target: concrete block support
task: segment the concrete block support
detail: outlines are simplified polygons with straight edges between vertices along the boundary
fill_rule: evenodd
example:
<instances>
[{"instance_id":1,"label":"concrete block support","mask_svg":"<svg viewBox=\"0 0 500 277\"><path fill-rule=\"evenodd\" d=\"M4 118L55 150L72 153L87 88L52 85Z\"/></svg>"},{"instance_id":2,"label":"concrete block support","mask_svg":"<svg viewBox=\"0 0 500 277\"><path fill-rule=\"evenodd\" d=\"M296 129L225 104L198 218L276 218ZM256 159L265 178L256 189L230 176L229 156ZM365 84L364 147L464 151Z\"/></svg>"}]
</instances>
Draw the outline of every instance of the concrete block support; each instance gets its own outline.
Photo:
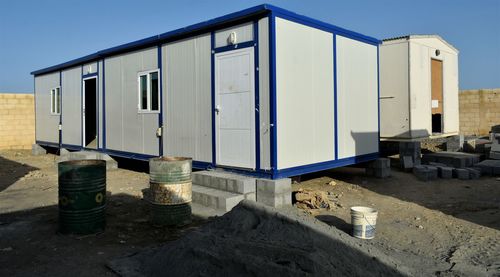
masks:
<instances>
[{"instance_id":1,"label":"concrete block support","mask_svg":"<svg viewBox=\"0 0 500 277\"><path fill-rule=\"evenodd\" d=\"M45 149L41 146L37 144L32 144L32 155L36 156L41 155L45 155L47 153L46 149Z\"/></svg>"},{"instance_id":2,"label":"concrete block support","mask_svg":"<svg viewBox=\"0 0 500 277\"><path fill-rule=\"evenodd\" d=\"M468 180L469 178L469 171L467 169L463 168L458 168L454 169L454 176L459 179L462 180Z\"/></svg>"},{"instance_id":3,"label":"concrete block support","mask_svg":"<svg viewBox=\"0 0 500 277\"><path fill-rule=\"evenodd\" d=\"M442 166L438 166L438 176L443 179L451 179L453 176L453 168L451 167Z\"/></svg>"},{"instance_id":4,"label":"concrete block support","mask_svg":"<svg viewBox=\"0 0 500 277\"><path fill-rule=\"evenodd\" d=\"M273 180L269 179L257 179L257 193L256 195L257 201L266 205L274 207L278 207L288 206L292 204L292 195L291 178L284 178L282 179Z\"/></svg>"},{"instance_id":5,"label":"concrete block support","mask_svg":"<svg viewBox=\"0 0 500 277\"><path fill-rule=\"evenodd\" d=\"M412 169L414 174L420 181L424 181L425 182L437 179L438 175L438 168L433 166L417 165Z\"/></svg>"}]
</instances>

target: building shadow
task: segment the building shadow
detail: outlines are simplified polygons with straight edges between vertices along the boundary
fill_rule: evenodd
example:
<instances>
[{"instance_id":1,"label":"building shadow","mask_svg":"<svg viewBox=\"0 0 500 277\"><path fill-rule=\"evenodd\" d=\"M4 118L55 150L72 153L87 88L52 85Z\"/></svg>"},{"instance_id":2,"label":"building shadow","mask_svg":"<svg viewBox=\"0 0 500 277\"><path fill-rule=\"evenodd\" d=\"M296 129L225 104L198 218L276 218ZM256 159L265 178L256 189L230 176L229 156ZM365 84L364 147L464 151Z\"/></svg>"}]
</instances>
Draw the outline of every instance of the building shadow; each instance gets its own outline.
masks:
<instances>
[{"instance_id":1,"label":"building shadow","mask_svg":"<svg viewBox=\"0 0 500 277\"><path fill-rule=\"evenodd\" d=\"M5 190L13 184L22 178L27 174L32 171L38 170L40 168L33 167L26 164L21 163L7 159L1 156L0 157L0 192Z\"/></svg>"},{"instance_id":2,"label":"building shadow","mask_svg":"<svg viewBox=\"0 0 500 277\"><path fill-rule=\"evenodd\" d=\"M58 233L58 205L53 205L13 212L0 214L0 253L0 276L67 276L69 272L85 272L85 276L107 276L111 274L105 267L104 262L119 255L130 255L146 247L152 247L169 241L176 240L207 222L207 220L196 216L192 216L192 223L181 227L155 227L149 221L150 206L148 202L134 196L120 193L108 196L106 200L106 227L104 232L90 235L63 235Z\"/></svg>"}]
</instances>

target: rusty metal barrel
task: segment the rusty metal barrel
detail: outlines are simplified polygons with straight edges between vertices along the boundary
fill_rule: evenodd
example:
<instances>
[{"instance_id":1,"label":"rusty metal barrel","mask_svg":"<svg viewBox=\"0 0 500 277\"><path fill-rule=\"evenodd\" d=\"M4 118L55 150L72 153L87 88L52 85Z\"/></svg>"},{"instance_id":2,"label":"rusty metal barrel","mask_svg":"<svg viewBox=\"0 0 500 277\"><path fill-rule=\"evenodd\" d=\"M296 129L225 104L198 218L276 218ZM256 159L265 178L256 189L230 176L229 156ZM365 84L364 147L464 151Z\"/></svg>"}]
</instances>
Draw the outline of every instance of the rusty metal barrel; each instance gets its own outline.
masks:
<instances>
[{"instance_id":1,"label":"rusty metal barrel","mask_svg":"<svg viewBox=\"0 0 500 277\"><path fill-rule=\"evenodd\" d=\"M192 183L191 179L192 165L192 159L181 157L161 157L150 159L149 163L150 171L150 185L149 200L151 204L151 220L154 225L183 225L189 223L191 219Z\"/></svg>"},{"instance_id":2,"label":"rusty metal barrel","mask_svg":"<svg viewBox=\"0 0 500 277\"><path fill-rule=\"evenodd\" d=\"M58 182L59 186L58 190L59 200L59 232L65 234L90 234L104 231L106 222L105 219L106 195L106 162L102 160L76 160L72 161L60 162L58 165Z\"/></svg>"}]
</instances>

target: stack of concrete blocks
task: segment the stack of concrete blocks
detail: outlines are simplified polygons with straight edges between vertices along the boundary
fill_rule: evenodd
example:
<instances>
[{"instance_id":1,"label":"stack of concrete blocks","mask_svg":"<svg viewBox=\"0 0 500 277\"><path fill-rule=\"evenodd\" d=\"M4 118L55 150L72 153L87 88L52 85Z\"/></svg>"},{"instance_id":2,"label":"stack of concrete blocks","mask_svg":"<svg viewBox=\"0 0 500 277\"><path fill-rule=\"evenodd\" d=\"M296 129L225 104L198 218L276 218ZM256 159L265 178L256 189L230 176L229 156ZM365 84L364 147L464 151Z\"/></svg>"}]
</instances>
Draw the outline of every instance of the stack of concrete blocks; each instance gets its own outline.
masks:
<instances>
[{"instance_id":1,"label":"stack of concrete blocks","mask_svg":"<svg viewBox=\"0 0 500 277\"><path fill-rule=\"evenodd\" d=\"M252 177L221 170L211 170L207 171L198 171L192 173L192 202L221 211L225 212L229 211L241 201L245 199L262 203L274 207L281 207L287 205L291 205L291 179L285 178L276 180L264 179L259 179Z\"/></svg>"},{"instance_id":2,"label":"stack of concrete blocks","mask_svg":"<svg viewBox=\"0 0 500 277\"><path fill-rule=\"evenodd\" d=\"M391 174L390 159L386 158L378 158L378 159L374 161L369 163L365 170L366 174L370 176L374 176L378 178L386 178L391 176Z\"/></svg>"},{"instance_id":3,"label":"stack of concrete blocks","mask_svg":"<svg viewBox=\"0 0 500 277\"><path fill-rule=\"evenodd\" d=\"M421 165L421 143L418 141L410 141L406 142L399 142L399 156L401 168L406 171L411 171L415 165Z\"/></svg>"},{"instance_id":4,"label":"stack of concrete blocks","mask_svg":"<svg viewBox=\"0 0 500 277\"><path fill-rule=\"evenodd\" d=\"M482 171L480 168L476 167L480 160L480 154L470 154L466 153L445 151L445 152L432 153L423 155L422 159L422 163L426 164L425 166L417 168L414 172L417 177L421 180L426 181L432 180L432 178L423 178L421 171L426 171L423 169L427 169L435 167L438 173L438 177L445 179L448 179L453 177L462 180L475 179L480 178Z\"/></svg>"},{"instance_id":5,"label":"stack of concrete blocks","mask_svg":"<svg viewBox=\"0 0 500 277\"><path fill-rule=\"evenodd\" d=\"M480 170L482 174L489 176L500 176L500 160L485 160L481 162L476 164L474 166Z\"/></svg>"},{"instance_id":6,"label":"stack of concrete blocks","mask_svg":"<svg viewBox=\"0 0 500 277\"><path fill-rule=\"evenodd\" d=\"M113 158L106 154L94 151L85 151L87 150L81 151L71 152L63 148L60 151L60 155L56 162L57 163L66 161L77 160L102 160L106 161L106 169L109 170L118 169L118 164Z\"/></svg>"},{"instance_id":7,"label":"stack of concrete blocks","mask_svg":"<svg viewBox=\"0 0 500 277\"><path fill-rule=\"evenodd\" d=\"M500 125L496 125L498 126L493 126L491 132L491 137L490 137L492 142L490 151L489 156L490 159L500 160Z\"/></svg>"}]
</instances>

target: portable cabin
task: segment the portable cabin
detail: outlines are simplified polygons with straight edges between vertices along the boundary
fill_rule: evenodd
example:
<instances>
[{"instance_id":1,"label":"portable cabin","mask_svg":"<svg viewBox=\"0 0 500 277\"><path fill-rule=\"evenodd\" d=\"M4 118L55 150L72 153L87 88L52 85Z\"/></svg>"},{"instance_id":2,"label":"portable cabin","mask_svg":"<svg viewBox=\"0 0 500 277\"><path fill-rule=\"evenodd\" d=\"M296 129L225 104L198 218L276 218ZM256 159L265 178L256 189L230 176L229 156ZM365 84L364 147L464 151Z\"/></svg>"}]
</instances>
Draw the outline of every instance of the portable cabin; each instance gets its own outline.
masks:
<instances>
[{"instance_id":1,"label":"portable cabin","mask_svg":"<svg viewBox=\"0 0 500 277\"><path fill-rule=\"evenodd\" d=\"M116 156L145 160L158 155L193 157L193 167L202 169L220 167L268 178L282 178L372 160L378 157L379 125L378 98L378 50L379 40L269 5L261 5L204 22L105 50L61 64L32 72L35 80L36 112L36 142L41 145L75 150L90 149Z\"/></svg>"},{"instance_id":2,"label":"portable cabin","mask_svg":"<svg viewBox=\"0 0 500 277\"><path fill-rule=\"evenodd\" d=\"M435 35L411 35L407 36L385 39L380 47L380 98L381 123L380 134L382 139L414 139L455 135L459 133L458 74L458 50L439 36Z\"/></svg>"}]
</instances>

